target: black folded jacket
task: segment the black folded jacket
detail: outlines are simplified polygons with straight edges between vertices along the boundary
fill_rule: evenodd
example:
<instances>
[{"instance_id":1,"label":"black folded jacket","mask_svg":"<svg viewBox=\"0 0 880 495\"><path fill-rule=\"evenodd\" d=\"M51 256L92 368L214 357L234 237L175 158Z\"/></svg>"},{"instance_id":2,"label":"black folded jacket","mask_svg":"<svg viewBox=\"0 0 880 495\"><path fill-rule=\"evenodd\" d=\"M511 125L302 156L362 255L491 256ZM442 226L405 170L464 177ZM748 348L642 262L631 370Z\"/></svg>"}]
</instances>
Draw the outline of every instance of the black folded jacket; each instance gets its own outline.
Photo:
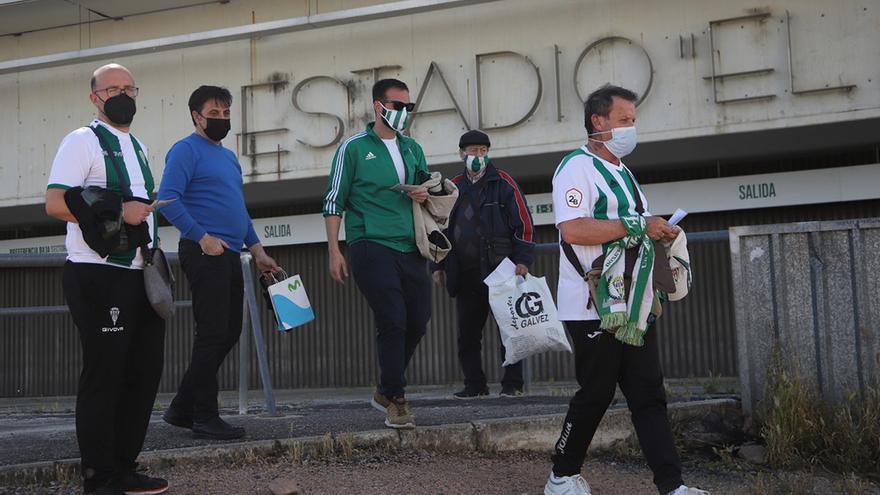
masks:
<instances>
[{"instance_id":1,"label":"black folded jacket","mask_svg":"<svg viewBox=\"0 0 880 495\"><path fill-rule=\"evenodd\" d=\"M123 197L106 189L95 186L89 186L85 188L79 187L70 188L66 191L64 197L66 205L76 219L83 234L83 238L87 245L102 257L106 257L111 254L121 254L151 243L147 222L134 226L123 223L122 212Z\"/></svg>"}]
</instances>

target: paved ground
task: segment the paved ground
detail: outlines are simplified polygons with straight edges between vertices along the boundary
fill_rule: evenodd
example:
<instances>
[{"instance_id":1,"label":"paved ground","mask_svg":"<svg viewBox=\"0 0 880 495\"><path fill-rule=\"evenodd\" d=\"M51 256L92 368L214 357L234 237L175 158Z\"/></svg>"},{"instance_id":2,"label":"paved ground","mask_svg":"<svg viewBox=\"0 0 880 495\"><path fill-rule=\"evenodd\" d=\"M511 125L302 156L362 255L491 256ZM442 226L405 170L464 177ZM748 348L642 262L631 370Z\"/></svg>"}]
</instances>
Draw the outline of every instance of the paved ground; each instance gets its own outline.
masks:
<instances>
[{"instance_id":1,"label":"paved ground","mask_svg":"<svg viewBox=\"0 0 880 495\"><path fill-rule=\"evenodd\" d=\"M229 423L246 427L248 434L246 440L281 439L381 429L385 418L368 404L371 393L370 389L279 391L277 397L279 415L272 417L262 414L260 393L251 394L252 414L237 416L237 394L225 393L221 396L222 413ZM42 461L78 458L74 426L73 397L40 399L0 399L0 467ZM517 417L565 413L570 393L576 389L574 383L533 387L531 396L513 399L497 397L497 393L489 398L467 401L451 399L452 387L428 387L412 390L410 394L418 426L463 423L479 419ZM204 445L212 442L193 439L188 431L165 424L161 419L161 413L170 401L171 395L161 395L158 400L143 450L152 451ZM678 384L674 389L675 400L683 400L700 394L701 389ZM620 399L613 407L626 407Z\"/></svg>"}]
</instances>

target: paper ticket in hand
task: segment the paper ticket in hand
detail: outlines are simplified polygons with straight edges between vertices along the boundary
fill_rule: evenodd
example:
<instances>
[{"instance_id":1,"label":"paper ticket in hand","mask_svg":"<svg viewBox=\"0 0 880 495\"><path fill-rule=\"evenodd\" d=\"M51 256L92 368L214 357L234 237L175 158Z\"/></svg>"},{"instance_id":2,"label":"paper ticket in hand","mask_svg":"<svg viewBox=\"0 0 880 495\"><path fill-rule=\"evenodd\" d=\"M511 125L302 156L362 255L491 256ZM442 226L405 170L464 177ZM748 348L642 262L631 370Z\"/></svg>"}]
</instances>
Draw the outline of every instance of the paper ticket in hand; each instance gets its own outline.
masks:
<instances>
[{"instance_id":1,"label":"paper ticket in hand","mask_svg":"<svg viewBox=\"0 0 880 495\"><path fill-rule=\"evenodd\" d=\"M167 205L177 200L177 198L171 198L173 199L160 200L156 200L152 202L150 206L155 209L157 209Z\"/></svg>"},{"instance_id":2,"label":"paper ticket in hand","mask_svg":"<svg viewBox=\"0 0 880 495\"><path fill-rule=\"evenodd\" d=\"M677 225L688 213L682 209L678 208L673 214L671 218L667 221L671 225Z\"/></svg>"}]
</instances>

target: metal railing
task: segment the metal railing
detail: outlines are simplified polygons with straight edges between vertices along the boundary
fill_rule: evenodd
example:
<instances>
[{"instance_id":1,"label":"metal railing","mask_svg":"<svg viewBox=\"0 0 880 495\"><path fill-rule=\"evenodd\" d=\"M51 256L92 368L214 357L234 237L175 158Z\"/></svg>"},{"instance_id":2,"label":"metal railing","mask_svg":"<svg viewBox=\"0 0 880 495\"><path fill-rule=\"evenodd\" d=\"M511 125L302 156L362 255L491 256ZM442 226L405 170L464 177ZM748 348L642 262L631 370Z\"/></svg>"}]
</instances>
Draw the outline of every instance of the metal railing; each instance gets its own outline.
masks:
<instances>
[{"instance_id":1,"label":"metal railing","mask_svg":"<svg viewBox=\"0 0 880 495\"><path fill-rule=\"evenodd\" d=\"M267 353L255 290L252 255L245 250L241 255L241 263L244 280L243 314L241 335L239 343L239 370L238 374L239 406L239 414L246 414L248 402L247 396L251 364L250 339L252 334L264 396L266 412L273 415L276 411L275 398L270 375ZM52 254L0 254L0 269L9 268L62 268L66 260L66 253L54 253ZM68 313L68 306L53 306L0 307L0 317L57 314ZM728 230L688 233L688 243L692 244L728 241ZM559 245L555 243L536 244L536 254L554 256L559 254ZM532 371L527 359L523 361L524 388L528 392L532 379ZM178 253L167 253L167 260L173 265L179 264ZM180 308L192 306L192 300L179 300L174 303Z\"/></svg>"},{"instance_id":2,"label":"metal railing","mask_svg":"<svg viewBox=\"0 0 880 495\"><path fill-rule=\"evenodd\" d=\"M251 332L253 336L265 401L266 412L273 415L277 410L268 365L268 361L254 286L253 270L251 264L252 256L250 252L244 251L240 257L244 281L243 313L241 334L239 342L239 414L246 414L250 364L249 341ZM50 254L0 254L0 268L61 268L66 262L66 253L54 253ZM66 305L57 306L0 307L0 317L57 314L64 314L70 312ZM179 264L178 253L166 253L167 261L174 266ZM174 302L177 308L192 306L192 300L179 300Z\"/></svg>"}]
</instances>

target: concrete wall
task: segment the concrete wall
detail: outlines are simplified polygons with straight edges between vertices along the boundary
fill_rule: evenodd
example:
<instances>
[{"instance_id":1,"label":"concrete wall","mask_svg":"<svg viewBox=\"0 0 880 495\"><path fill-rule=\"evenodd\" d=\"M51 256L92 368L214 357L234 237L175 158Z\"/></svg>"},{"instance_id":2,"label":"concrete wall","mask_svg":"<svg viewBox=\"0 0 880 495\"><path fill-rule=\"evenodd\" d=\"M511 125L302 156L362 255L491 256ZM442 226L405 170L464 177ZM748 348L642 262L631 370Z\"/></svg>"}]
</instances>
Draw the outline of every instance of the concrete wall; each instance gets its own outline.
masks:
<instances>
[{"instance_id":1,"label":"concrete wall","mask_svg":"<svg viewBox=\"0 0 880 495\"><path fill-rule=\"evenodd\" d=\"M864 394L867 388L880 386L880 251L880 218L860 220L818 222L752 227L737 227L730 229L730 240L740 378L744 410L749 414L759 414L766 398L763 394L777 345L784 368L808 380L827 399L838 401L852 394Z\"/></svg>"},{"instance_id":2,"label":"concrete wall","mask_svg":"<svg viewBox=\"0 0 880 495\"><path fill-rule=\"evenodd\" d=\"M864 62L880 59L880 9L874 1L843 0L831 8L822 0L773 0L757 5L750 1L638 0L501 0L438 11L147 54L114 57L132 70L141 89L133 132L146 142L152 169L160 177L168 146L192 130L185 102L199 83L229 86L235 96L233 133L280 129L273 133L253 136L253 148L244 150L244 139L229 137L225 143L240 152L288 152L241 158L247 182L290 182L327 175L340 123L343 137L358 132L371 117L369 91L374 74L357 70L393 65L377 74L407 80L423 111L449 110L417 116L412 129L433 164L455 162L457 137L467 127L490 128L496 158L560 152L581 145L584 135L580 97L607 81L629 86L645 96L639 107L640 140L647 142L880 118L880 64ZM87 98L89 74L105 60L0 75L0 149L0 207L40 203L56 147L66 132L91 120L94 110ZM194 8L194 15L155 14L93 24L87 41L85 31L68 28L0 40L0 59L6 60L244 24L274 19L307 15L306 5L323 2L237 1ZM241 97L244 86L272 80L278 84L254 88ZM375 2L331 2L330 8ZM549 175L558 159L546 164Z\"/></svg>"}]
</instances>

